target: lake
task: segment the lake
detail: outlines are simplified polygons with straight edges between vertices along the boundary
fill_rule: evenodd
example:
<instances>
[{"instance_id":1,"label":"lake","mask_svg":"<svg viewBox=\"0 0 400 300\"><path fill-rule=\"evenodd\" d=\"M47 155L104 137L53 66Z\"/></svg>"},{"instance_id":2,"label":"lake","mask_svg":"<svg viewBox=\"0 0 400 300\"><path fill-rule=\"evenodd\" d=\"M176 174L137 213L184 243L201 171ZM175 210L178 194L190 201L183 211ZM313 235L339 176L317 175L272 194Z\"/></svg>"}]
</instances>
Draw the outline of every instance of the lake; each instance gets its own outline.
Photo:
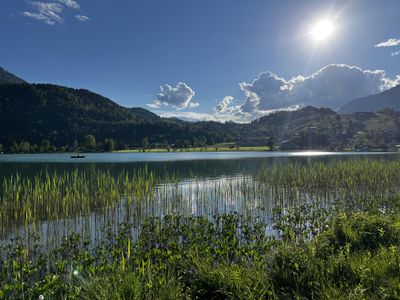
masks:
<instances>
[{"instance_id":1,"label":"lake","mask_svg":"<svg viewBox=\"0 0 400 300\"><path fill-rule=\"evenodd\" d=\"M76 169L79 173L92 174L96 172L108 172L113 176L126 172L145 169L159 176L172 173L177 180L158 183L156 188L138 201L127 200L126 196L122 195L117 205L101 208L97 208L85 213L77 213L67 218L43 218L29 224L16 224L2 231L1 236L3 242L17 235L30 242L27 232L36 232L45 238L44 242L50 246L59 244L61 237L77 231L92 240L100 240L104 234L100 229L109 223L114 230L120 222L128 221L139 225L144 218L155 216L160 217L171 214L178 214L188 216L211 216L221 213L236 213L253 216L269 222L274 199L259 186L253 175L262 169L291 162L305 163L310 161L355 160L370 159L399 160L400 153L323 152L311 151L302 152L203 152L161 153L85 153L86 159L71 159L69 154L40 154L0 155L0 178L2 182L18 174L22 177L33 178L38 174L45 172L52 174L73 173Z\"/></svg>"},{"instance_id":2,"label":"lake","mask_svg":"<svg viewBox=\"0 0 400 300\"><path fill-rule=\"evenodd\" d=\"M145 166L158 173L167 172L176 172L184 178L194 176L199 177L219 177L217 176L247 174L255 172L261 167L270 164L286 163L290 161L300 161L321 160L326 161L334 159L361 159L366 158L377 159L396 159L400 157L399 153L387 152L334 152L312 151L301 151L297 152L188 152L136 153L81 153L86 157L82 159L70 159L71 153L55 154L0 154L0 178L17 173L25 175L32 175L45 170L59 172L75 170L92 171L97 169L108 170L115 172L138 168Z\"/></svg>"}]
</instances>

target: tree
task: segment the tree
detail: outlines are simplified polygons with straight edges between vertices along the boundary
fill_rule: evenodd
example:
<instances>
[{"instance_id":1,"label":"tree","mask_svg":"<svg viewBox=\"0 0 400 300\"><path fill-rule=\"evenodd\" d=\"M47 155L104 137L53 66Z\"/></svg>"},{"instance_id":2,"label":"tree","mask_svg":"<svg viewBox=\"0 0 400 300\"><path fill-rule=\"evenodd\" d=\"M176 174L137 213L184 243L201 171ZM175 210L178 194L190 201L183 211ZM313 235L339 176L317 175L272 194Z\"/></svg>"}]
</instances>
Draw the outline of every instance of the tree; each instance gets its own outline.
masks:
<instances>
[{"instance_id":1,"label":"tree","mask_svg":"<svg viewBox=\"0 0 400 300\"><path fill-rule=\"evenodd\" d=\"M275 144L274 139L274 137L269 137L267 140L267 145L269 148L269 150L273 150L274 144Z\"/></svg>"},{"instance_id":2,"label":"tree","mask_svg":"<svg viewBox=\"0 0 400 300\"><path fill-rule=\"evenodd\" d=\"M43 140L42 141L40 145L39 151L42 152L49 152L50 148L51 145L49 140L45 139Z\"/></svg>"},{"instance_id":3,"label":"tree","mask_svg":"<svg viewBox=\"0 0 400 300\"><path fill-rule=\"evenodd\" d=\"M147 137L145 137L142 142L142 147L145 152L145 149L149 146L149 142Z\"/></svg>"},{"instance_id":4,"label":"tree","mask_svg":"<svg viewBox=\"0 0 400 300\"><path fill-rule=\"evenodd\" d=\"M163 147L168 148L169 148L169 145L168 140L164 139L163 144L162 142L163 146Z\"/></svg>"},{"instance_id":5,"label":"tree","mask_svg":"<svg viewBox=\"0 0 400 300\"><path fill-rule=\"evenodd\" d=\"M3 151L3 146L0 142L0 153L4 152Z\"/></svg>"},{"instance_id":6,"label":"tree","mask_svg":"<svg viewBox=\"0 0 400 300\"><path fill-rule=\"evenodd\" d=\"M184 140L183 141L183 147L186 148L190 148L191 146L190 142L188 142L190 141L186 139Z\"/></svg>"},{"instance_id":7,"label":"tree","mask_svg":"<svg viewBox=\"0 0 400 300\"><path fill-rule=\"evenodd\" d=\"M19 147L19 151L23 153L29 153L30 151L30 147L31 147L29 143L25 141L26 142L21 142L20 146Z\"/></svg>"},{"instance_id":8,"label":"tree","mask_svg":"<svg viewBox=\"0 0 400 300\"><path fill-rule=\"evenodd\" d=\"M84 146L86 150L90 151L94 151L96 147L96 140L94 136L92 135L86 135L84 139Z\"/></svg>"},{"instance_id":9,"label":"tree","mask_svg":"<svg viewBox=\"0 0 400 300\"><path fill-rule=\"evenodd\" d=\"M115 143L113 139L111 138L107 139L105 139L104 142L104 151L110 152L114 151L115 147Z\"/></svg>"},{"instance_id":10,"label":"tree","mask_svg":"<svg viewBox=\"0 0 400 300\"><path fill-rule=\"evenodd\" d=\"M72 150L74 151L78 150L79 146L78 141L75 139L73 142L72 146Z\"/></svg>"}]
</instances>

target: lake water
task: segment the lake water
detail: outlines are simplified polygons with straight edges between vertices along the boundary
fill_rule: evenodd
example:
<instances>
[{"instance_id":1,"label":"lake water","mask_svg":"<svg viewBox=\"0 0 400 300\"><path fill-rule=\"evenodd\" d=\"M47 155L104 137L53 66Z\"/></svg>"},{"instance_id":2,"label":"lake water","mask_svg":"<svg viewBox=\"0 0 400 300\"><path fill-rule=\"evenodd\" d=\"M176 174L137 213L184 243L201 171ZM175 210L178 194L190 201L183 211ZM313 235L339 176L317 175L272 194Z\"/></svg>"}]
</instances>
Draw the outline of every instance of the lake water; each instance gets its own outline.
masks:
<instances>
[{"instance_id":1,"label":"lake water","mask_svg":"<svg viewBox=\"0 0 400 300\"><path fill-rule=\"evenodd\" d=\"M255 216L267 222L271 216L272 202L254 183L253 175L262 168L294 161L298 162L361 159L375 159L396 160L400 158L400 154L396 153L325 152L313 152L202 152L164 153L85 153L85 159L71 159L69 154L48 154L0 155L0 180L17 173L21 175L30 177L44 171L55 172L69 172L75 170L90 172L98 170L107 170L114 174L121 172L145 167L157 174L176 174L181 181L170 184L160 184L152 196L141 202L127 202L122 199L120 204L114 207L67 219L49 221L45 220L34 224L22 226L9 231L0 238L4 241L17 235L27 239L26 231L37 232L42 236L46 238L45 243L49 245L57 245L61 237L72 232L78 232L93 240L101 239L102 233L98 230L107 223L116 226L121 222L127 220L139 225L142 219L151 216L161 217L171 214L211 216L220 213L236 213Z\"/></svg>"},{"instance_id":2,"label":"lake water","mask_svg":"<svg viewBox=\"0 0 400 300\"><path fill-rule=\"evenodd\" d=\"M176 173L182 178L186 178L195 176L205 178L232 175L250 174L267 165L286 163L292 161L328 160L359 159L369 158L374 159L397 159L400 154L391 152L333 152L311 151L304 151L300 152L185 152L163 153L81 153L86 157L82 159L72 159L68 153L58 154L0 154L0 178L17 173L24 175L34 175L43 170L61 172L75 170L89 171L98 170L109 170L113 172L138 168L145 166L158 174L165 172Z\"/></svg>"}]
</instances>

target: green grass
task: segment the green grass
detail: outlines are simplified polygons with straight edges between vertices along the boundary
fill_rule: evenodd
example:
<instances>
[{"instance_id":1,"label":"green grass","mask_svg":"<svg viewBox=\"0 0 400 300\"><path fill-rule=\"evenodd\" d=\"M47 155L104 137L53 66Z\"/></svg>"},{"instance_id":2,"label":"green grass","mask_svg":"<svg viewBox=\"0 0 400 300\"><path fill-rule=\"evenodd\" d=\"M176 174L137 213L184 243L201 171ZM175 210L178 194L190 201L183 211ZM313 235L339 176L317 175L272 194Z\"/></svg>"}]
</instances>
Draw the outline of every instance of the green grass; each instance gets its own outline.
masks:
<instances>
[{"instance_id":1,"label":"green grass","mask_svg":"<svg viewBox=\"0 0 400 300\"><path fill-rule=\"evenodd\" d=\"M228 152L233 151L231 152L238 151L257 151L255 152L264 151L270 151L271 149L267 146L243 146L237 147L224 143L226 144L222 144L211 146L200 147L180 148L153 148L145 149L145 152L156 152L154 153L163 152ZM130 149L128 150L118 150L113 152L122 153L132 153L143 152L143 149Z\"/></svg>"},{"instance_id":2,"label":"green grass","mask_svg":"<svg viewBox=\"0 0 400 300\"><path fill-rule=\"evenodd\" d=\"M21 299L38 299L39 295L44 295L45 299L284 299L397 299L400 295L400 218L392 215L361 213L349 214L342 213L327 221L322 230L311 239L305 236L295 242L274 239L265 235L266 224L234 215L219 216L215 219L168 217L164 220L151 219L143 225L141 236L137 242L130 242L130 225L121 225L119 232L111 236L101 244L92 248L77 235L69 236L57 250L45 251L38 243L32 250L17 242L3 249L0 264L0 298Z\"/></svg>"}]
</instances>

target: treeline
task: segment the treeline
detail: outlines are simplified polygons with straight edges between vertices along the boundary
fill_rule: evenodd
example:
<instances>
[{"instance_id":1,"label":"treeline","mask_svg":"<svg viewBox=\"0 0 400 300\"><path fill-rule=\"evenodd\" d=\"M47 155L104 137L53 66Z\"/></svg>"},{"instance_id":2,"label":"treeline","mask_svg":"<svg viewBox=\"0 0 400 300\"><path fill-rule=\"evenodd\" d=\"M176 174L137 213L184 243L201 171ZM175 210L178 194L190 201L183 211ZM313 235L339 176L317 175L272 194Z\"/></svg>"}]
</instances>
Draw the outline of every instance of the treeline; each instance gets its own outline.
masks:
<instances>
[{"instance_id":1,"label":"treeline","mask_svg":"<svg viewBox=\"0 0 400 300\"><path fill-rule=\"evenodd\" d=\"M106 139L98 143L93 135L86 135L83 140L79 142L75 139L72 144L59 147L57 147L50 142L49 140L45 139L38 145L36 144L30 144L29 142L25 141L18 143L14 141L8 145L0 144L0 152L13 153L42 153L65 152L72 152L76 151L95 152L99 151L102 152L108 152L116 150L116 146L115 142L112 138Z\"/></svg>"},{"instance_id":2,"label":"treeline","mask_svg":"<svg viewBox=\"0 0 400 300\"><path fill-rule=\"evenodd\" d=\"M136 142L133 146L128 146L124 141L116 141L112 138L107 138L99 142L94 135L87 135L81 140L75 140L70 144L58 147L45 138L40 144L31 144L26 141L19 142L13 141L4 145L0 143L0 153L45 153L68 152L111 152L115 150L120 150L137 149L141 151L145 151L149 149L165 149L169 151L173 151L182 150L194 147L204 147L208 146L206 137L202 137L199 139L195 137L190 140L184 140L175 144L174 143L170 144L167 140L151 143L147 137L143 138L140 142Z\"/></svg>"}]
</instances>

